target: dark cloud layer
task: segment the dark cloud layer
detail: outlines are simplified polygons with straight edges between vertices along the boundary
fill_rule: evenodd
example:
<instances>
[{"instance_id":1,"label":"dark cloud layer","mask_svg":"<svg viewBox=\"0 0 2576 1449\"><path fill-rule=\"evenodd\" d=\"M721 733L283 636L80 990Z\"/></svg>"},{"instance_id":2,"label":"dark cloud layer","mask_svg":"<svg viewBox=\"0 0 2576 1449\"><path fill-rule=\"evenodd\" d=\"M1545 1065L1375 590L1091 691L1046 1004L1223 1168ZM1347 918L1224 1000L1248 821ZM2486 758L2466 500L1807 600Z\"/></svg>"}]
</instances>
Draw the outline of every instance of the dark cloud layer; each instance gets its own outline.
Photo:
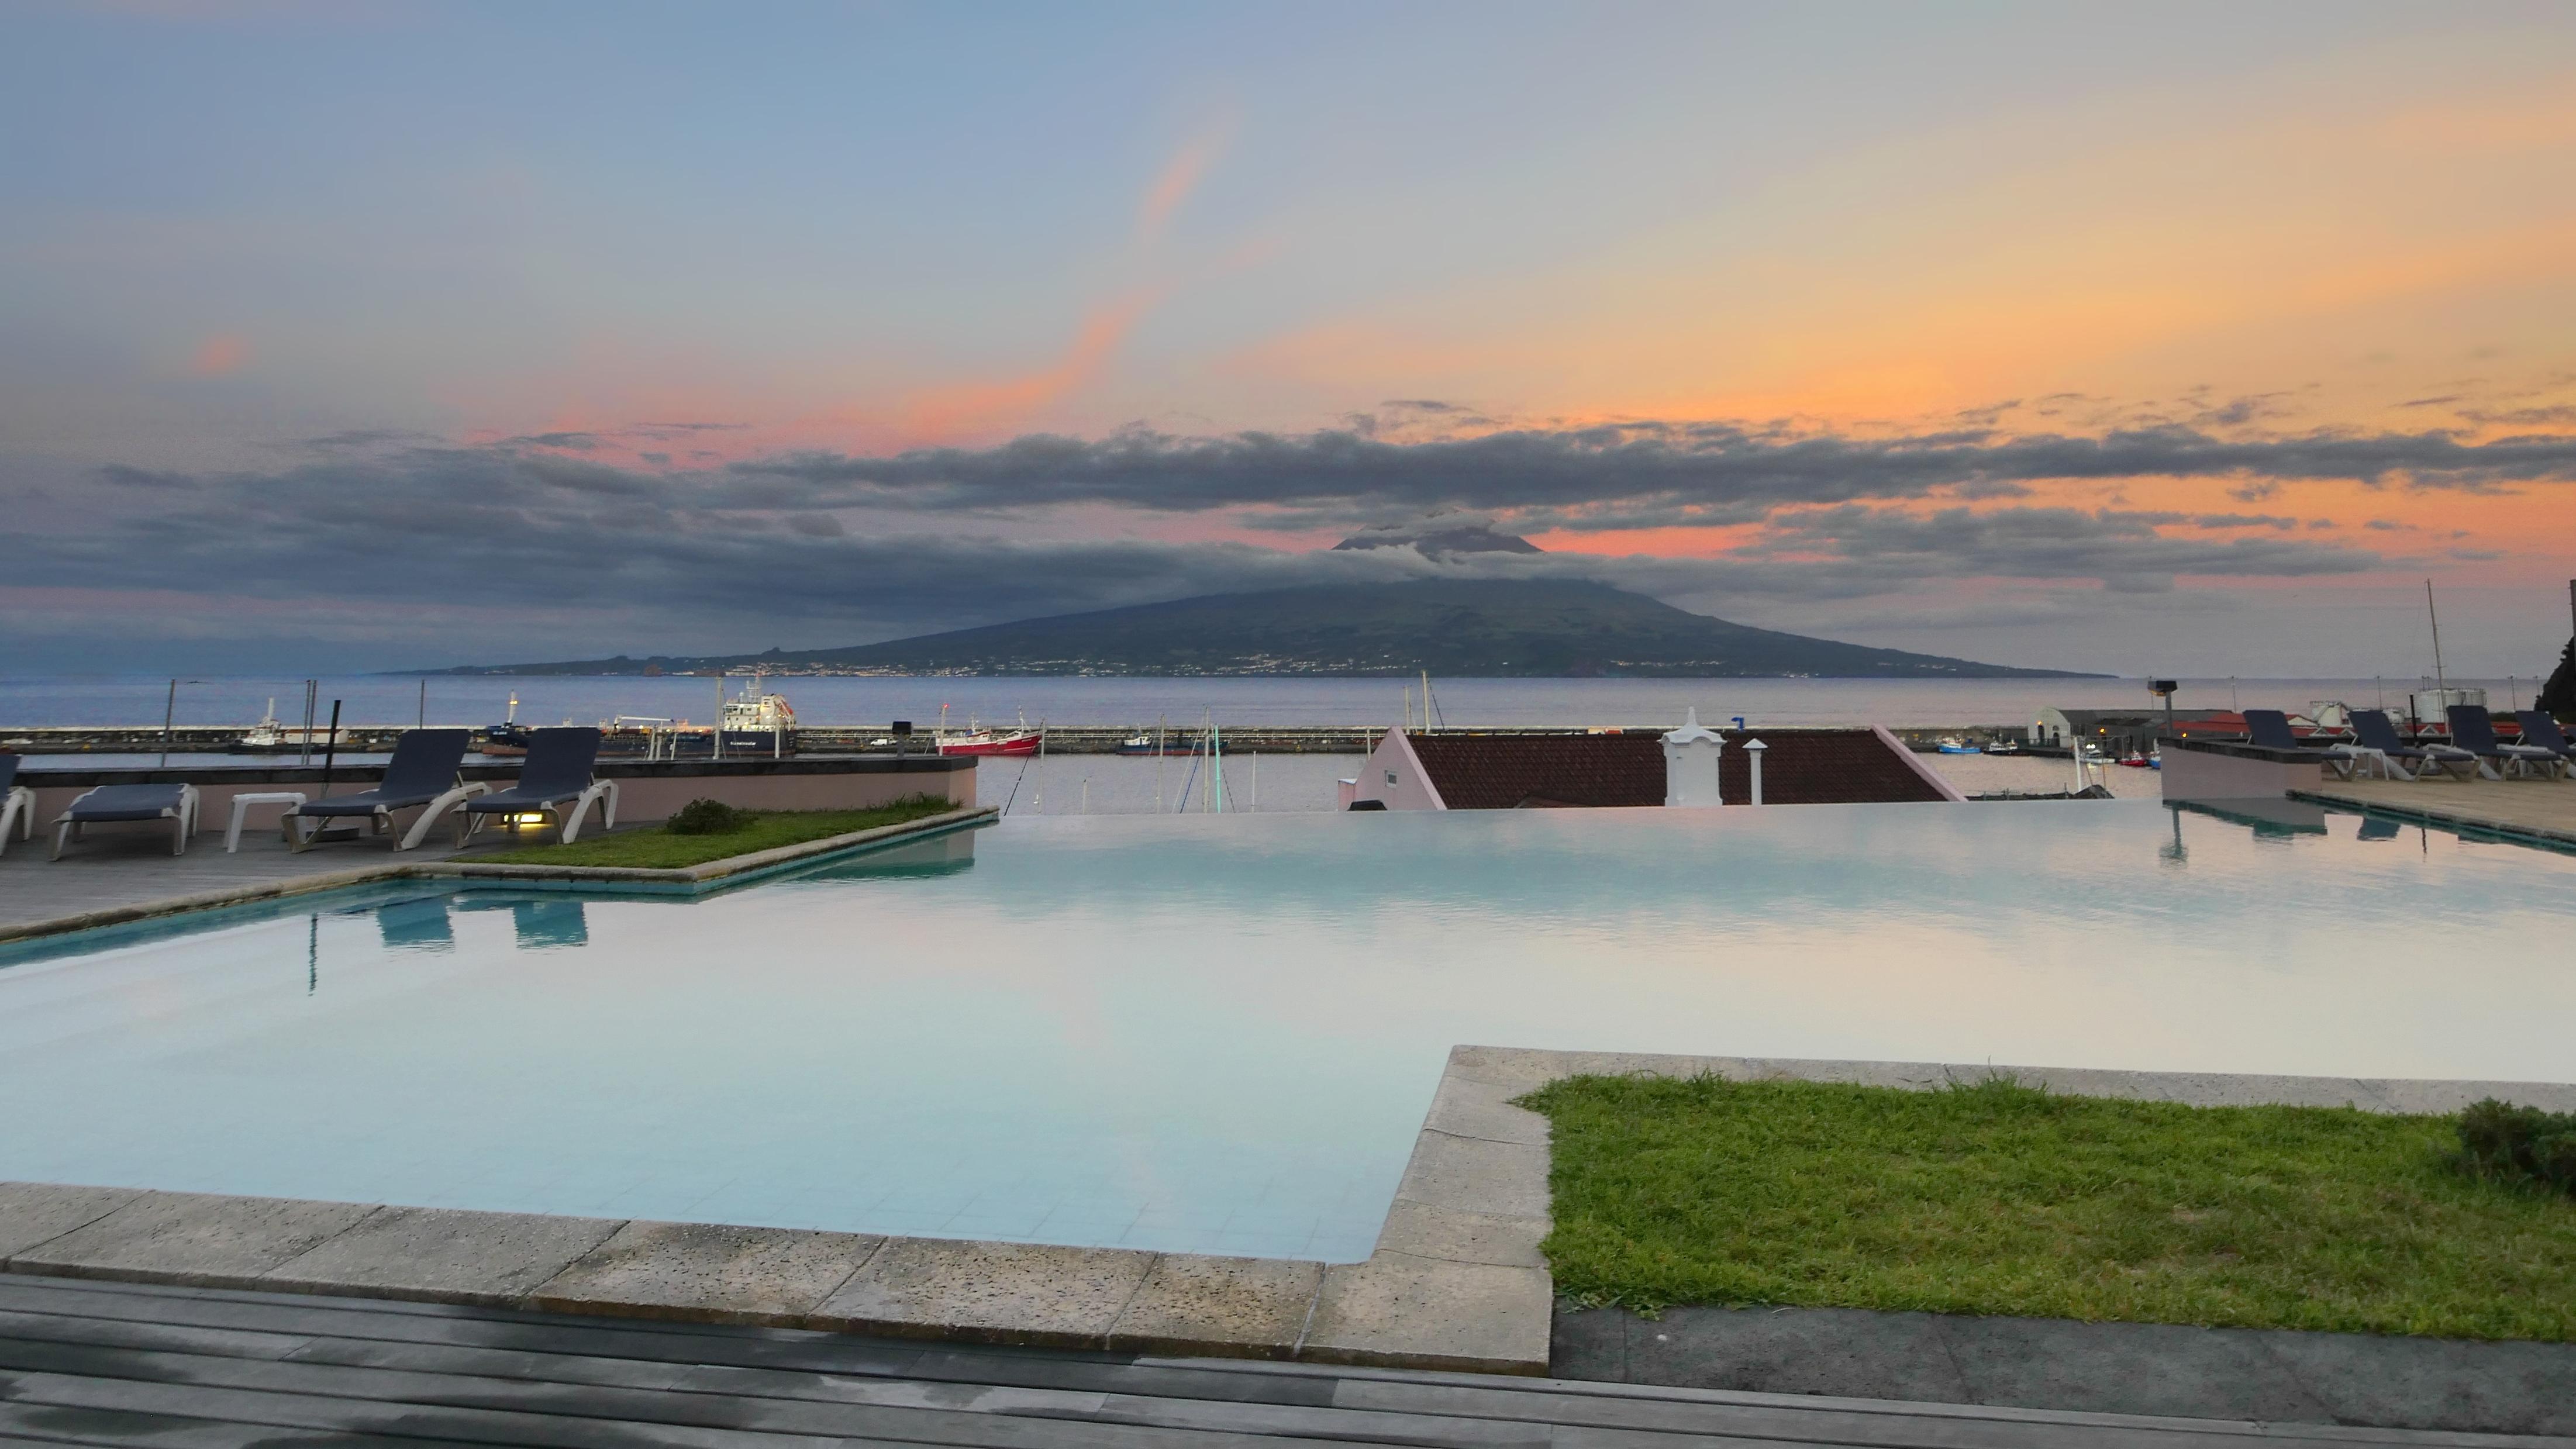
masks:
<instances>
[{"instance_id":1,"label":"dark cloud layer","mask_svg":"<svg viewBox=\"0 0 2576 1449\"><path fill-rule=\"evenodd\" d=\"M1615 528L1745 520L1781 504L1920 498L1944 492L2009 497L2036 480L2204 477L2241 479L2252 489L2305 480L2354 480L2373 486L2487 490L2523 483L2576 481L2576 437L2524 437L2472 443L2446 431L2238 439L2180 426L2113 431L2099 436L2005 436L1980 428L1887 438L1765 432L1727 424L1640 423L1558 430L1518 430L1423 442L1387 442L1350 430L1189 438L1133 430L1098 440L1036 435L987 449L919 449L879 459L813 452L735 464L730 472L742 500L780 507L889 506L937 510L1103 503L1177 511L1363 499L1382 504L1548 510L1557 526Z\"/></svg>"},{"instance_id":2,"label":"dark cloud layer","mask_svg":"<svg viewBox=\"0 0 2576 1449\"><path fill-rule=\"evenodd\" d=\"M22 535L11 560L17 583L92 588L142 587L262 598L336 614L465 601L631 613L644 647L662 619L830 642L1218 591L1444 572L1601 579L1664 597L1848 600L1961 579L2080 580L2131 593L2170 590L2176 577L2291 579L2380 568L2381 555L2301 534L2289 515L2043 507L2011 501L2042 480L2216 475L2248 491L2331 477L2385 487L2492 489L2576 481L2576 438L2532 437L2477 443L2438 433L2233 440L2182 427L2075 436L2004 437L1976 428L1891 438L1773 433L1719 424L1650 424L1390 443L1352 431L1189 439L1134 431L1094 441L1038 436L987 448L918 450L882 459L806 453L691 470L621 464L606 434L527 437L465 447L345 434L296 452L283 470L212 474L101 468L75 522ZM1076 505L1129 510L1141 522L1220 510L1312 529L1345 529L1450 505L1511 510L1523 529L1759 524L1750 542L1705 559L1607 558L1562 553L1435 562L1404 549L1306 554L1233 543L1102 538L1096 513L1069 542L1049 511Z\"/></svg>"}]
</instances>

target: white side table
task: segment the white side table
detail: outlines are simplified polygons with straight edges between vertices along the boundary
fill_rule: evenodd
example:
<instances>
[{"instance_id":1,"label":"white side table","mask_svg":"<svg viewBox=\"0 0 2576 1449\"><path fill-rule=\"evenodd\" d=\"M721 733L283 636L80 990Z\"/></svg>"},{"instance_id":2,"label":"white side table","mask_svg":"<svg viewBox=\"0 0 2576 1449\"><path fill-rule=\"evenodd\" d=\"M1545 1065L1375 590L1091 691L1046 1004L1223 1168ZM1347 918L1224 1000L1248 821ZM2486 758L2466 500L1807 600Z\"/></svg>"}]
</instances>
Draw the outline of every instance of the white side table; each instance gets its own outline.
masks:
<instances>
[{"instance_id":1,"label":"white side table","mask_svg":"<svg viewBox=\"0 0 2576 1449\"><path fill-rule=\"evenodd\" d=\"M237 852L246 809L254 805L287 805L300 806L308 802L305 792L256 792L237 794L232 799L229 823L225 837L225 849L228 854Z\"/></svg>"}]
</instances>

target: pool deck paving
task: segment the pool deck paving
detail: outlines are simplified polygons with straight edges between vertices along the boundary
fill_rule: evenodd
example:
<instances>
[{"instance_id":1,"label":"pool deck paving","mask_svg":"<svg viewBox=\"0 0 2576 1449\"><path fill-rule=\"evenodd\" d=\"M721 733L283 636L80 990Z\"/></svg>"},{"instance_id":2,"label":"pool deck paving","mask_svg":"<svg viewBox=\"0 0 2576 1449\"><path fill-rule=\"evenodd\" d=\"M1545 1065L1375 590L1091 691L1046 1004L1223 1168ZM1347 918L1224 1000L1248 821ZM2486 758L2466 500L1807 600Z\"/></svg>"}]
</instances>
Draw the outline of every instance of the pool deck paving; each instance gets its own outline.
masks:
<instances>
[{"instance_id":1,"label":"pool deck paving","mask_svg":"<svg viewBox=\"0 0 2576 1449\"><path fill-rule=\"evenodd\" d=\"M2576 847L2576 780L2427 778L2413 782L2375 778L2337 779L2329 775L2316 787L2291 791L2292 797L2317 804L2367 810L2455 830L2481 831L2531 840L2555 847Z\"/></svg>"},{"instance_id":2,"label":"pool deck paving","mask_svg":"<svg viewBox=\"0 0 2576 1449\"><path fill-rule=\"evenodd\" d=\"M397 853L382 838L327 843L302 853L290 851L275 830L244 833L238 854L223 851L219 832L200 834L182 856L169 853L167 836L101 832L74 847L59 862L46 859L45 841L12 841L0 858L0 943L168 917L196 911L401 880L446 881L522 889L631 890L684 894L728 886L823 855L979 822L999 815L994 807L968 807L937 816L672 870L490 864L476 857L521 848L527 841L488 836L461 851L435 843Z\"/></svg>"},{"instance_id":3,"label":"pool deck paving","mask_svg":"<svg viewBox=\"0 0 2576 1449\"><path fill-rule=\"evenodd\" d=\"M825 1444L944 1444L1046 1449L1242 1449L1323 1442L1456 1449L1644 1449L1715 1444L2033 1449L2070 1443L2132 1449L2249 1449L2253 1445L2569 1446L2571 1440L1720 1391L1595 1382L923 1342L738 1325L665 1323L454 1305L0 1276L0 1440L221 1449L290 1445L551 1444L616 1449L797 1449Z\"/></svg>"}]
</instances>

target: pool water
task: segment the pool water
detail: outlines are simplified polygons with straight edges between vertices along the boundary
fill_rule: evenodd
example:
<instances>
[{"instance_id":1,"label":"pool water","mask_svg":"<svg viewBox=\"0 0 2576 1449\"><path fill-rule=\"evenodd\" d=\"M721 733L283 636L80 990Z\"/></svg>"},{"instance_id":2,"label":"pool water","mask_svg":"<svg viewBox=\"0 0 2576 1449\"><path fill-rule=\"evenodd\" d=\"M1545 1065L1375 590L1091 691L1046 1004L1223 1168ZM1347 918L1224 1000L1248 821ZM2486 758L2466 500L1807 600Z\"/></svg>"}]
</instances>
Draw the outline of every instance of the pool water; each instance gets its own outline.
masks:
<instances>
[{"instance_id":1,"label":"pool water","mask_svg":"<svg viewBox=\"0 0 2576 1449\"><path fill-rule=\"evenodd\" d=\"M2266 820L2220 818L2140 802L1024 820L934 838L700 901L494 892L361 899L13 959L0 973L0 1178L1354 1261L1370 1251L1449 1048L1460 1043L1724 1054L2559 1081L2574 1079L2576 858L2277 805Z\"/></svg>"}]
</instances>

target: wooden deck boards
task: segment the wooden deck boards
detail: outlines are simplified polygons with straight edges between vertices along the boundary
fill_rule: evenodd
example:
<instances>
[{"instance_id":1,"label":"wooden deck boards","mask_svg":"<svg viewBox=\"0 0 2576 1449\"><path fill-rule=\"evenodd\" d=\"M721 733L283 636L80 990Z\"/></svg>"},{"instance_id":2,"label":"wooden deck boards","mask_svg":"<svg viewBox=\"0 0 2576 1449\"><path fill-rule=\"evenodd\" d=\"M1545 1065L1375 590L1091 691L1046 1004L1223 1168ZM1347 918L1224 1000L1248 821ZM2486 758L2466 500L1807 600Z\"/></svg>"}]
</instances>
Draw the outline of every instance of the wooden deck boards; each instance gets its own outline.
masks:
<instances>
[{"instance_id":1,"label":"wooden deck boards","mask_svg":"<svg viewBox=\"0 0 2576 1449\"><path fill-rule=\"evenodd\" d=\"M172 1288L12 1275L0 1278L0 1441L258 1449L284 1445L556 1444L610 1448L765 1449L827 1444L1254 1449L1293 1443L1398 1444L1445 1449L1648 1449L1687 1444L1874 1446L1878 1449L2007 1449L2073 1443L2140 1449L2219 1449L2260 1440L2309 1444L2536 1444L2569 1442L1666 1390L1622 1385L906 1343L783 1330L611 1320L398 1302Z\"/></svg>"}]
</instances>

